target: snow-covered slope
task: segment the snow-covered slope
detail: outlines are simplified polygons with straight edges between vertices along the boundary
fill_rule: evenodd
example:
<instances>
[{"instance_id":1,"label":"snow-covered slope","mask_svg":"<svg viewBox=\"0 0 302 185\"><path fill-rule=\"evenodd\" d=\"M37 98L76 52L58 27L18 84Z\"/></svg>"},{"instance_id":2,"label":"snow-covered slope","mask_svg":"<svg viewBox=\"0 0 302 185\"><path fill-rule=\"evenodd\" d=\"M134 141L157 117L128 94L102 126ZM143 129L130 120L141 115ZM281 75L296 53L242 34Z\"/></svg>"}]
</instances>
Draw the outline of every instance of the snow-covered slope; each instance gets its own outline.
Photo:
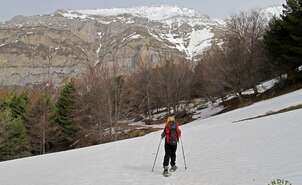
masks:
<instances>
[{"instance_id":1,"label":"snow-covered slope","mask_svg":"<svg viewBox=\"0 0 302 185\"><path fill-rule=\"evenodd\" d=\"M261 185L268 184L272 179L281 178L288 180L294 185L302 184L302 137L301 133L302 127L301 121L302 117L302 109L243 122L233 123L238 120L266 113L302 103L302 89L289 94L255 104L250 106L217 116L202 120L195 121L182 127L183 135L183 141L188 167L185 171L181 153L181 147L178 148L177 159L179 170L168 178L161 176L163 155L163 145L161 148L159 157L154 172L151 172L152 165L160 136L160 131L142 137L81 149L0 163L0 185L98 185L102 184L119 185L144 185L165 184L184 185Z\"/></svg>"}]
</instances>

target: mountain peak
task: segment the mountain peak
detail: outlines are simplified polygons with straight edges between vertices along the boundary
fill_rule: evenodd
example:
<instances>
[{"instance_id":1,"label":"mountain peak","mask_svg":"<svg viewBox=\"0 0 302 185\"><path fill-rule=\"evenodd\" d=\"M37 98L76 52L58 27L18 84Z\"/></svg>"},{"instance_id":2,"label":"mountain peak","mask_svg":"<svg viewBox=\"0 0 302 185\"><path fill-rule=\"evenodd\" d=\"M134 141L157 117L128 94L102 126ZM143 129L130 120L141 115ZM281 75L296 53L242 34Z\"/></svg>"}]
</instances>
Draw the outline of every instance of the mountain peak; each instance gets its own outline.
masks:
<instances>
[{"instance_id":1,"label":"mountain peak","mask_svg":"<svg viewBox=\"0 0 302 185\"><path fill-rule=\"evenodd\" d=\"M268 7L261 10L261 12L265 19L266 18L268 20L270 20L272 17L277 16L275 17L280 17L280 16L282 13L284 9L282 6L275 6L271 7Z\"/></svg>"},{"instance_id":2,"label":"mountain peak","mask_svg":"<svg viewBox=\"0 0 302 185\"><path fill-rule=\"evenodd\" d=\"M78 14L91 16L95 15L106 16L116 16L124 14L130 14L134 16L143 17L147 18L150 20L159 20L168 19L176 16L195 17L203 17L204 15L197 11L193 9L185 8L181 8L177 6L165 5L161 5L159 6L144 6L128 8L116 8L104 9L100 9L88 10L90 9L82 10L69 10L64 14L62 15L67 16L75 16L73 15L79 16Z\"/></svg>"}]
</instances>

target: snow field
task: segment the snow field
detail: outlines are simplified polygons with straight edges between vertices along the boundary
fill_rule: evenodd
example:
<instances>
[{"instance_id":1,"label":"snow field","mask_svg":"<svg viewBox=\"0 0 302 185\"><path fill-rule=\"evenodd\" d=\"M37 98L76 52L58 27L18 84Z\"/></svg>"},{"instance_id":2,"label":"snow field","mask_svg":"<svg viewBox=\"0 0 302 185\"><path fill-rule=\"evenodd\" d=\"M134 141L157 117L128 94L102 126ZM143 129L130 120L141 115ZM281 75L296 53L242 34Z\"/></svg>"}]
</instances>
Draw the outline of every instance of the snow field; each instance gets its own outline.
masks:
<instances>
[{"instance_id":1,"label":"snow field","mask_svg":"<svg viewBox=\"0 0 302 185\"><path fill-rule=\"evenodd\" d=\"M153 162L160 139L161 132L155 132L145 136L81 149L10 161L0 163L0 185L98 185L102 184L119 185L152 185L156 184L175 185L256 185L267 184L275 178L282 178L288 180L294 185L299 185L302 181L302 137L301 133L302 127L301 121L302 113L301 109L252 120L236 123L232 122L242 119L300 104L302 103L302 89L289 94L254 104L250 106L216 116L201 120L197 120L182 127L184 147L188 166L188 170L184 170L180 144L177 151L177 164L180 168L170 177L166 178L162 176L163 145L161 145L159 156L153 174L151 170Z\"/></svg>"}]
</instances>

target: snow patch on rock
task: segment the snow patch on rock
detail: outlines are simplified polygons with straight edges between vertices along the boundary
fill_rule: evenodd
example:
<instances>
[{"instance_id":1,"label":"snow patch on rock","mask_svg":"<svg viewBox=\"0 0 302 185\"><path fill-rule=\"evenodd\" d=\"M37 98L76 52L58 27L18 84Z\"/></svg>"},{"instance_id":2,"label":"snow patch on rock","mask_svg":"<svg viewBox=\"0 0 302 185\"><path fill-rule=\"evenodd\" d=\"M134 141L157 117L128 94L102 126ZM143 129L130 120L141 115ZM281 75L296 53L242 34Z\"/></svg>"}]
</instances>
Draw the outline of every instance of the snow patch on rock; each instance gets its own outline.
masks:
<instances>
[{"instance_id":1,"label":"snow patch on rock","mask_svg":"<svg viewBox=\"0 0 302 185\"><path fill-rule=\"evenodd\" d=\"M214 37L214 33L213 33L208 29L203 29L201 30L193 30L193 31L190 36L190 42L187 48L187 50L188 56L192 58L192 57L202 53L205 49L211 46L211 42L213 37Z\"/></svg>"},{"instance_id":2,"label":"snow patch on rock","mask_svg":"<svg viewBox=\"0 0 302 185\"><path fill-rule=\"evenodd\" d=\"M60 14L63 16L70 19L74 19L77 18L82 19L86 19L89 17L87 15L79 14L76 13L71 11L67 11L67 12Z\"/></svg>"}]
</instances>

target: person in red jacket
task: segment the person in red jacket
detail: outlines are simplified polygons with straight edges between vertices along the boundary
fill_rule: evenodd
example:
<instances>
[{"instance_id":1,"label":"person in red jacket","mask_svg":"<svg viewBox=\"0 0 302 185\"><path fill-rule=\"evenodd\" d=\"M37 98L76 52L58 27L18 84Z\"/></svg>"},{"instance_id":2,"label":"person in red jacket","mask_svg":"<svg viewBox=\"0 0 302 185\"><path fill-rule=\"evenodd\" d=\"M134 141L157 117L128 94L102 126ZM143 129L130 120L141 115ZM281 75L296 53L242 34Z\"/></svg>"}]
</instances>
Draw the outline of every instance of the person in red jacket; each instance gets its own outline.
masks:
<instances>
[{"instance_id":1,"label":"person in red jacket","mask_svg":"<svg viewBox=\"0 0 302 185\"><path fill-rule=\"evenodd\" d=\"M165 154L163 164L164 169L164 173L168 173L169 164L169 160L170 162L171 167L170 171L175 171L177 168L175 161L176 163L176 156L177 144L181 135L181 131L179 127L178 123L176 123L175 118L174 116L170 116L167 120L165 126L165 127L161 135L162 138L166 137L165 138Z\"/></svg>"}]
</instances>

